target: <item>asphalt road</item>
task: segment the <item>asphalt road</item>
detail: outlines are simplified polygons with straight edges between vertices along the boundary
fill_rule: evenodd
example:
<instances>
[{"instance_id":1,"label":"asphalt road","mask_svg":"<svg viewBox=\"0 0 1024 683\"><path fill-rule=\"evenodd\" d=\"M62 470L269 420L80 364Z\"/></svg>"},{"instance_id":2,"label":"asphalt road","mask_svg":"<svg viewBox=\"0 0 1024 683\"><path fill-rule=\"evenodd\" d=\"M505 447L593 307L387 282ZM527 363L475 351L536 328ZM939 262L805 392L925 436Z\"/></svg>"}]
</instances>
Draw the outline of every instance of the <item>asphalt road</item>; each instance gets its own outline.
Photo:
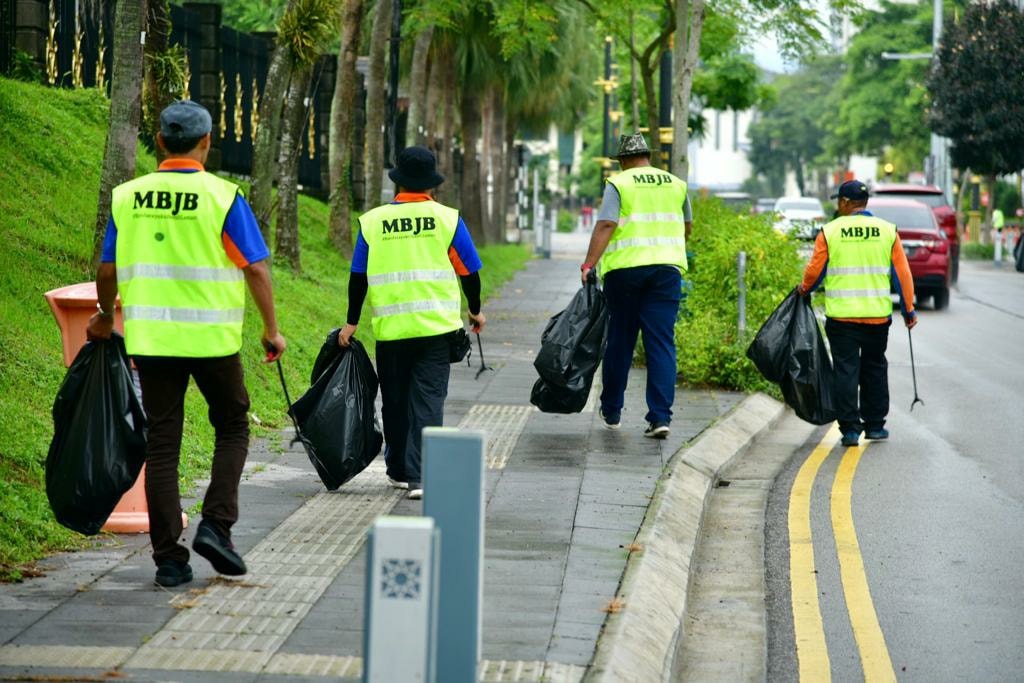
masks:
<instances>
[{"instance_id":1,"label":"asphalt road","mask_svg":"<svg viewBox=\"0 0 1024 683\"><path fill-rule=\"evenodd\" d=\"M1024 276L1007 264L1000 270L988 263L964 262L948 311L923 310L913 336L920 404L909 411L914 394L906 331L898 317L891 328L888 351L891 403L888 442L868 442L865 449L841 449L837 436L825 441L825 455L816 474L805 468L802 479L796 475L826 434L824 427L792 460L776 481L769 499L765 554L768 591L768 680L797 680L799 668L818 658L834 680L967 681L1024 681L1024 420ZM794 481L811 482L809 512L814 572L790 572L794 551L791 543ZM801 640L800 659L794 646L793 588L799 596L817 593L822 641ZM803 680L822 680L804 668ZM800 633L814 633L805 623Z\"/></svg>"}]
</instances>

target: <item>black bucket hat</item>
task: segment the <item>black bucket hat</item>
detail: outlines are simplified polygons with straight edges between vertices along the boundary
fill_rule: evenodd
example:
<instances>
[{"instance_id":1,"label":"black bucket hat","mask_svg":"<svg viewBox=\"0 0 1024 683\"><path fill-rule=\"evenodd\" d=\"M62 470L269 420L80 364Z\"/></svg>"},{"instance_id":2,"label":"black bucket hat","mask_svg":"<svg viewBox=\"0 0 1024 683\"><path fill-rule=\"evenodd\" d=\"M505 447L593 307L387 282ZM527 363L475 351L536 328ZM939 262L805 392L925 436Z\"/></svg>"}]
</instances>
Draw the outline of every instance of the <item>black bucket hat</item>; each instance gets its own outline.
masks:
<instances>
[{"instance_id":1,"label":"black bucket hat","mask_svg":"<svg viewBox=\"0 0 1024 683\"><path fill-rule=\"evenodd\" d=\"M389 171L389 177L397 186L415 191L432 189L438 186L444 181L444 177L437 172L437 164L435 154L429 149L422 146L412 146L404 149L399 153L397 160L397 166Z\"/></svg>"}]
</instances>

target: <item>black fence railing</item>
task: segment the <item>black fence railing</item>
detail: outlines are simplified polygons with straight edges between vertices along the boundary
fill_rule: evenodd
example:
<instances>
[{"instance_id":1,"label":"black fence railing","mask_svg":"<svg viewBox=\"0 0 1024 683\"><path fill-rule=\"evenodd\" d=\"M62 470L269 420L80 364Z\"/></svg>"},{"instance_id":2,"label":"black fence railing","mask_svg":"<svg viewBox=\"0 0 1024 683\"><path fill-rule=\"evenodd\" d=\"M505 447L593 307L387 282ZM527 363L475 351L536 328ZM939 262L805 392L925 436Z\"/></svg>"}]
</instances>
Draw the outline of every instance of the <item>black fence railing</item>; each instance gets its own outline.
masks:
<instances>
[{"instance_id":1,"label":"black fence railing","mask_svg":"<svg viewBox=\"0 0 1024 683\"><path fill-rule=\"evenodd\" d=\"M0 0L0 73L9 73L13 68L14 51L16 35L15 26L16 0Z\"/></svg>"}]
</instances>

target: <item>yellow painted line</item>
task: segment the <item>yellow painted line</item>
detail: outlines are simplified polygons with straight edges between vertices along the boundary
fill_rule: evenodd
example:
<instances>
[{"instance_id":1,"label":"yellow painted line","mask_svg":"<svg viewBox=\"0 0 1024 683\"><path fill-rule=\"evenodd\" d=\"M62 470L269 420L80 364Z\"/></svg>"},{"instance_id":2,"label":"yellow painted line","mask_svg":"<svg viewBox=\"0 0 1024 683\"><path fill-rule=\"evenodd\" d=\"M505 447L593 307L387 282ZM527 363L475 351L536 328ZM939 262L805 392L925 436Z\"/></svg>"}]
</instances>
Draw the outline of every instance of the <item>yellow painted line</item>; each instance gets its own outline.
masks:
<instances>
[{"instance_id":1,"label":"yellow painted line","mask_svg":"<svg viewBox=\"0 0 1024 683\"><path fill-rule=\"evenodd\" d=\"M831 510L833 531L835 539L845 600L852 628L859 651L866 683L889 681L895 682L896 678L890 657L871 597L852 515L852 486L857 467L866 446L846 448L834 480L831 495Z\"/></svg>"},{"instance_id":2,"label":"yellow painted line","mask_svg":"<svg viewBox=\"0 0 1024 683\"><path fill-rule=\"evenodd\" d=\"M793 483L789 501L788 522L790 550L790 574L792 606L795 638L800 681L810 682L827 682L831 680L831 671L818 597L818 588L811 531L810 509L813 485L819 469L828 456L839 435L838 427L834 424L800 468Z\"/></svg>"}]
</instances>

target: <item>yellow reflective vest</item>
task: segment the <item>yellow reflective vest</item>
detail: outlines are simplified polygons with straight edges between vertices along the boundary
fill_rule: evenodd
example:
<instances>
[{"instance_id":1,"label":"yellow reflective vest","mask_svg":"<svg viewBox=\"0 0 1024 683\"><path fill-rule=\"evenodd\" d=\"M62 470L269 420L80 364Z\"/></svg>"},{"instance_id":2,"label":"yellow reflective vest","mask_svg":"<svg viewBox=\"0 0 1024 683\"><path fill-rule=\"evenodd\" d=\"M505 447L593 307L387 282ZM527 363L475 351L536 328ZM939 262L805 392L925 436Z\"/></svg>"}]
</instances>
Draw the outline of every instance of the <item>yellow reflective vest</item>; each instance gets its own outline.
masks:
<instances>
[{"instance_id":1,"label":"yellow reflective vest","mask_svg":"<svg viewBox=\"0 0 1024 683\"><path fill-rule=\"evenodd\" d=\"M461 328L461 290L448 252L458 226L458 211L433 201L423 201L383 205L363 214L359 219L361 233L369 248L367 265L368 297L373 312L372 325L375 339L387 341L439 335Z\"/></svg>"},{"instance_id":2,"label":"yellow reflective vest","mask_svg":"<svg viewBox=\"0 0 1024 683\"><path fill-rule=\"evenodd\" d=\"M675 265L684 273L687 269L685 226L683 208L687 191L686 182L663 170L648 166L629 169L609 179L618 191L620 202L620 211L618 225L600 261L600 270L602 277L613 270L655 264Z\"/></svg>"},{"instance_id":3,"label":"yellow reflective vest","mask_svg":"<svg viewBox=\"0 0 1024 683\"><path fill-rule=\"evenodd\" d=\"M891 283L892 250L897 236L897 227L893 224L874 216L854 215L837 218L824 226L823 231L828 248L828 262L824 284L826 299L826 316L832 318L885 318L892 314Z\"/></svg>"},{"instance_id":4,"label":"yellow reflective vest","mask_svg":"<svg viewBox=\"0 0 1024 683\"><path fill-rule=\"evenodd\" d=\"M222 240L222 227L238 192L236 185L205 172L155 172L115 187L112 196L112 213L117 232L115 263L124 317L125 341L128 354L181 357L221 357L237 353L241 347L245 294L244 274L227 256Z\"/></svg>"}]
</instances>

